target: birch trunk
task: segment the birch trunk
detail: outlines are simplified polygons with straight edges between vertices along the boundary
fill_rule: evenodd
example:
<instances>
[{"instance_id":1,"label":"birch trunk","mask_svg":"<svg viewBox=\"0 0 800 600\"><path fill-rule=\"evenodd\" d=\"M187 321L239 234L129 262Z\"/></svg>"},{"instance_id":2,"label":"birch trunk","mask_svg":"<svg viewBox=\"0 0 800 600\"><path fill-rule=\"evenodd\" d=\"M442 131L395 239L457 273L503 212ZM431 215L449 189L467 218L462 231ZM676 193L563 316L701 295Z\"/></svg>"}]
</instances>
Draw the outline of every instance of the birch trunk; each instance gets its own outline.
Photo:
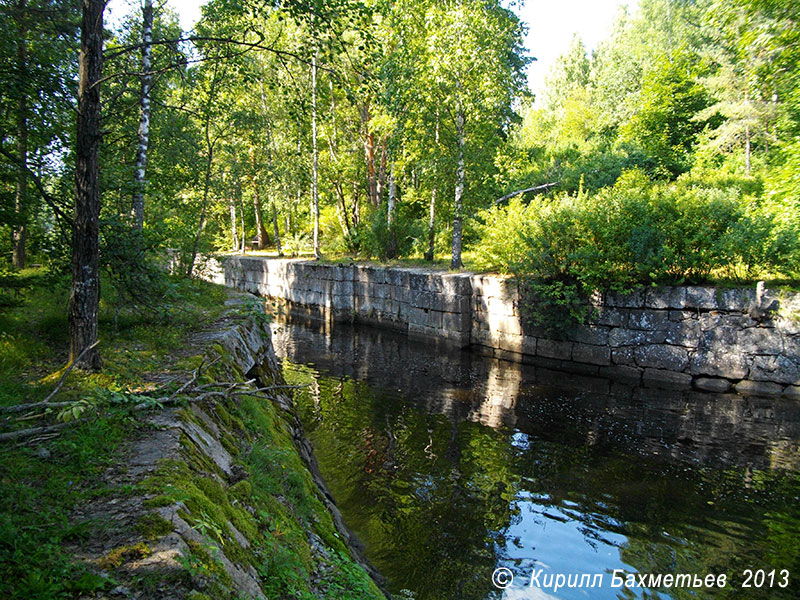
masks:
<instances>
[{"instance_id":1,"label":"birch trunk","mask_svg":"<svg viewBox=\"0 0 800 600\"><path fill-rule=\"evenodd\" d=\"M229 206L231 225L231 240L232 244L231 248L234 252L239 248L237 217L235 201L232 197L229 201Z\"/></svg>"},{"instance_id":2,"label":"birch trunk","mask_svg":"<svg viewBox=\"0 0 800 600\"><path fill-rule=\"evenodd\" d=\"M390 169L388 173L388 192L387 215L387 224L390 229L392 227L394 220L395 205L396 199L396 186L393 171Z\"/></svg>"},{"instance_id":3,"label":"birch trunk","mask_svg":"<svg viewBox=\"0 0 800 600\"><path fill-rule=\"evenodd\" d=\"M312 184L313 229L314 258L319 260L320 256L319 223L320 214L319 209L318 184L318 159L317 136L317 52L316 47L312 59L312 147L313 161Z\"/></svg>"},{"instance_id":4,"label":"birch trunk","mask_svg":"<svg viewBox=\"0 0 800 600\"><path fill-rule=\"evenodd\" d=\"M273 229L274 237L278 256L283 256L281 245L278 223L277 211L274 199L271 202L271 213Z\"/></svg>"},{"instance_id":5,"label":"birch trunk","mask_svg":"<svg viewBox=\"0 0 800 600\"><path fill-rule=\"evenodd\" d=\"M132 203L132 213L134 220L134 228L139 231L143 230L145 178L149 140L151 105L152 73L152 42L153 20L153 7L152 0L144 0L142 29L143 33L142 58L141 63L142 69L140 107L140 117L138 131L138 140L136 156L134 187L135 192Z\"/></svg>"},{"instance_id":6,"label":"birch trunk","mask_svg":"<svg viewBox=\"0 0 800 600\"><path fill-rule=\"evenodd\" d=\"M464 151L465 137L464 132L465 118L462 110L459 110L456 119L458 160L457 167L457 179L455 188L452 245L451 269L459 269L462 265L461 255L462 253L462 230L463 224L462 219L463 203L463 199L465 184L465 160Z\"/></svg>"},{"instance_id":7,"label":"birch trunk","mask_svg":"<svg viewBox=\"0 0 800 600\"><path fill-rule=\"evenodd\" d=\"M428 237L428 248L424 256L425 260L431 262L434 260L435 241L435 207L437 192L437 185L435 182L431 194L429 210Z\"/></svg>"},{"instance_id":8,"label":"birch trunk","mask_svg":"<svg viewBox=\"0 0 800 600\"><path fill-rule=\"evenodd\" d=\"M435 246L435 208L438 184L436 178L438 173L434 169L434 182L431 194L429 209L428 238L428 248L424 256L425 260L431 262L434 260ZM435 132L435 148L438 152L439 144L439 114L437 109L436 117Z\"/></svg>"},{"instance_id":9,"label":"birch trunk","mask_svg":"<svg viewBox=\"0 0 800 600\"><path fill-rule=\"evenodd\" d=\"M253 193L253 205L255 216L257 235L257 242L259 250L263 250L268 245L268 235L263 221L262 210L259 187L255 177L254 176L253 181L254 188Z\"/></svg>"},{"instance_id":10,"label":"birch trunk","mask_svg":"<svg viewBox=\"0 0 800 600\"><path fill-rule=\"evenodd\" d=\"M76 361L78 367L96 370L102 368L102 360L96 348L83 352L97 341L100 286L99 275L99 219L101 200L99 181L99 160L101 103L99 85L102 74L103 50L103 16L105 0L82 0L81 49L79 57L79 77L75 163L75 212L73 228L72 284L69 302L68 323L70 346L70 359ZM76 360L82 353L81 361Z\"/></svg>"}]
</instances>

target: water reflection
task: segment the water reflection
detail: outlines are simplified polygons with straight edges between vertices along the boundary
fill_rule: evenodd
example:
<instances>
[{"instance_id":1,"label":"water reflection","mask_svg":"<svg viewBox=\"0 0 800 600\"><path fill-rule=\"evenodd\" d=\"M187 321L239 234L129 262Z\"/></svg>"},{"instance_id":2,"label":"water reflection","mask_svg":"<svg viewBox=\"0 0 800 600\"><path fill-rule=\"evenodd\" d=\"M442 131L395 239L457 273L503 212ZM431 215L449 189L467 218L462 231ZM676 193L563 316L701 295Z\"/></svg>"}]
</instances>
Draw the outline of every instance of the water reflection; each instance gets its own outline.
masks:
<instances>
[{"instance_id":1,"label":"water reflection","mask_svg":"<svg viewBox=\"0 0 800 600\"><path fill-rule=\"evenodd\" d=\"M501 595L509 598L589 598L656 597L651 590L622 591L608 587L613 569L645 573L729 573L737 587L745 568L787 568L800 574L800 483L797 476L800 409L796 403L693 393L671 394L496 360L444 346L426 345L386 331L338 326L331 331L283 323L274 325L274 343L288 379L314 384L297 397L298 408L326 479L348 523L365 542L368 557L388 577L394 593L410 588L419 599L502 597L491 585L490 575L497 566L507 566L516 574L515 584ZM534 590L527 587L533 568L549 573L602 573L606 584L602 589ZM732 597L796 597L796 584L787 590L728 590ZM702 590L660 590L659 597L712 597Z\"/></svg>"}]
</instances>

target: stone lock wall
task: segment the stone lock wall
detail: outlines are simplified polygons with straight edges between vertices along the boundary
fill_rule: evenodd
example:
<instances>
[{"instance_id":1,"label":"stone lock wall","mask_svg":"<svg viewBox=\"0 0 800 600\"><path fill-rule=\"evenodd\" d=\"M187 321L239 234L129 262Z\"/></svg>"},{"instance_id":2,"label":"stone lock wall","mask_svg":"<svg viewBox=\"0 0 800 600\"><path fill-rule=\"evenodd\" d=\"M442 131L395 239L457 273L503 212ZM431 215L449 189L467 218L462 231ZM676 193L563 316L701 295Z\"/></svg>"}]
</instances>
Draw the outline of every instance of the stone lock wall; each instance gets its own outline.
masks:
<instances>
[{"instance_id":1,"label":"stone lock wall","mask_svg":"<svg viewBox=\"0 0 800 600\"><path fill-rule=\"evenodd\" d=\"M420 338L451 341L464 346L471 345L502 358L545 365L562 370L601 375L658 387L692 387L721 393L733 389L743 394L800 396L800 294L783 294L772 290L734 289L692 286L653 288L622 296L611 292L594 296L595 316L588 324L574 327L563 339L551 339L544 331L528 325L520 315L520 298L511 280L495 275L439 272L421 269L322 264L309 261L235 256L207 263L202 275L212 281L286 302L293 311L334 321L353 321L394 328Z\"/></svg>"}]
</instances>

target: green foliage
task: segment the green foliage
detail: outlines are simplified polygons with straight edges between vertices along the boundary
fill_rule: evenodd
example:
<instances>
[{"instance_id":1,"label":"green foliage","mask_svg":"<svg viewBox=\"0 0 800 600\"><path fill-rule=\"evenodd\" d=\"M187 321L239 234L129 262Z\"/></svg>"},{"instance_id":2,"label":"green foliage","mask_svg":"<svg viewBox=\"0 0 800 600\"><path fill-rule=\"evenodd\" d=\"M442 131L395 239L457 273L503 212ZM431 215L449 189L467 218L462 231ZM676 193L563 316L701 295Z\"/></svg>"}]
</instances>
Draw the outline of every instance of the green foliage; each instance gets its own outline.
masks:
<instances>
[{"instance_id":1,"label":"green foliage","mask_svg":"<svg viewBox=\"0 0 800 600\"><path fill-rule=\"evenodd\" d=\"M780 218L774 207L743 196L736 188L723 189L697 185L689 178L672 185L654 184L640 172L632 171L622 176L615 186L592 195L584 193L526 205L515 199L506 208L493 208L484 215L480 248L476 260L479 266L516 275L532 295L532 304L558 309L556 322L565 314L582 321L588 314L579 301L596 290L630 291L637 286L664 283L701 282L713 277L747 280L782 272L788 276L796 262L796 240L800 234L796 224Z\"/></svg>"},{"instance_id":2,"label":"green foliage","mask_svg":"<svg viewBox=\"0 0 800 600\"><path fill-rule=\"evenodd\" d=\"M359 236L360 246L363 254L369 257L375 257L383 261L389 260L408 255L424 234L421 223L409 215L402 209L397 211L391 225L388 226L385 205L378 210L373 211L367 227L362 229Z\"/></svg>"}]
</instances>

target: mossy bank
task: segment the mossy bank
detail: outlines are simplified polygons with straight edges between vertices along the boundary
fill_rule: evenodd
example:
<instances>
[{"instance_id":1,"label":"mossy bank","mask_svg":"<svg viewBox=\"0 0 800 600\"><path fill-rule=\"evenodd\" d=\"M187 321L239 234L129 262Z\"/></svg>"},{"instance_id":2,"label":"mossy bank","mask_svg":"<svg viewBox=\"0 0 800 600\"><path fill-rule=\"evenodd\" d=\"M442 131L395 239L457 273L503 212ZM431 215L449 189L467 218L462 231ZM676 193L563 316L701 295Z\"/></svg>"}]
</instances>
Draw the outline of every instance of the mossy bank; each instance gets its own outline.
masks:
<instances>
[{"instance_id":1,"label":"mossy bank","mask_svg":"<svg viewBox=\"0 0 800 600\"><path fill-rule=\"evenodd\" d=\"M176 456L162 458L141 485L147 493L143 504L150 510L139 519L141 535L158 539L150 548L151 556L163 556L163 565L189 575L194 588L188 598L379 598L383 596L352 547L353 542L334 508L319 479L312 474L314 462L292 409L290 396L278 388L215 403L193 403L180 409L161 412L150 419L157 431L155 435L169 437L177 449ZM265 387L282 386L265 319L251 316L234 328L211 335L203 359L212 365L202 373L199 383L242 382L255 378Z\"/></svg>"},{"instance_id":2,"label":"mossy bank","mask_svg":"<svg viewBox=\"0 0 800 600\"><path fill-rule=\"evenodd\" d=\"M2 448L0 512L4 532L0 539L0 596L12 598L109 598L240 600L258 598L384 598L317 474L310 449L292 409L291 390L283 387L262 306L247 297L197 282L222 308L199 311L194 322L160 343L164 353L149 359L121 385L115 358L102 377L72 372L60 396L77 400L112 394L115 399L94 417L53 439L35 440L23 446ZM2 383L4 406L39 399L52 385L50 358L26 370L5 369L12 376ZM194 393L177 395L178 403L140 402L153 387L174 392L195 374ZM131 355L126 361L139 365L133 358L150 344L109 336ZM10 340L23 340L21 333L3 338L8 351ZM7 325L19 327L9 312ZM225 393L236 383L236 394ZM160 346L156 331L152 346Z\"/></svg>"}]
</instances>

